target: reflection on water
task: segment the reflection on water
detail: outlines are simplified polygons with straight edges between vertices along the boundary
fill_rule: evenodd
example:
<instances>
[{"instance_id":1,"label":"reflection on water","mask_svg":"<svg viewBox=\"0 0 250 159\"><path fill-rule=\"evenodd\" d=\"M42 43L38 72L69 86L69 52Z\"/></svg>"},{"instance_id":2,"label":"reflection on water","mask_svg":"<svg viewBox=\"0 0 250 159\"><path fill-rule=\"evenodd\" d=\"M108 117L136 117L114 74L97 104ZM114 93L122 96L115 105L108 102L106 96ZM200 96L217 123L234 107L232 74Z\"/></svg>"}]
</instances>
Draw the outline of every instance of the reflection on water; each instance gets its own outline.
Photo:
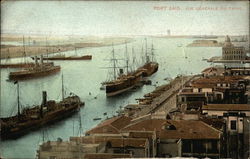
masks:
<instances>
[{"instance_id":1,"label":"reflection on water","mask_svg":"<svg viewBox=\"0 0 250 159\"><path fill-rule=\"evenodd\" d=\"M41 104L42 95L42 91L46 89L49 99L61 100L61 75L63 72L65 89L68 96L71 91L79 96L85 103L85 107L82 107L80 112L69 118L47 127L30 133L16 140L2 141L0 147L1 154L5 157L22 158L35 157L36 151L38 144L45 140L55 140L59 137L65 140L74 135L79 135L79 120L81 120L83 134L87 130L93 127L100 122L92 119L97 117L103 119L116 115L116 111L129 103L136 103L135 98L141 97L146 93L155 89L155 85L159 86L167 82L164 79L168 77L173 78L179 74L195 74L199 73L211 64L201 60L204 58L208 58L221 55L221 47L215 47L208 48L204 47L193 47L183 48L195 39L167 38L152 38L148 40L149 44L153 40L156 55L155 57L159 64L159 68L158 72L150 77L152 81L152 85L139 88L135 91L126 93L116 97L106 98L105 91L100 90L101 83L107 79L108 70L101 68L109 65L104 59L110 58L112 47L110 46L96 48L78 49L77 53L83 55L87 53L93 56L92 61L55 61L55 64L61 66L61 72L57 74L39 79L35 79L20 82L20 100L23 107ZM16 85L6 81L9 72L16 69L1 69L1 109L0 113L1 117L5 116L14 115L17 111L17 98ZM133 45L138 61L141 56L141 49L144 39L138 38L133 42L128 44L129 51ZM124 57L125 45L118 45L113 47L118 57ZM67 54L75 54L75 51L68 51ZM22 60L21 58L12 60L12 62ZM182 47L178 47L178 44L182 44ZM105 111L108 115L104 115Z\"/></svg>"}]
</instances>

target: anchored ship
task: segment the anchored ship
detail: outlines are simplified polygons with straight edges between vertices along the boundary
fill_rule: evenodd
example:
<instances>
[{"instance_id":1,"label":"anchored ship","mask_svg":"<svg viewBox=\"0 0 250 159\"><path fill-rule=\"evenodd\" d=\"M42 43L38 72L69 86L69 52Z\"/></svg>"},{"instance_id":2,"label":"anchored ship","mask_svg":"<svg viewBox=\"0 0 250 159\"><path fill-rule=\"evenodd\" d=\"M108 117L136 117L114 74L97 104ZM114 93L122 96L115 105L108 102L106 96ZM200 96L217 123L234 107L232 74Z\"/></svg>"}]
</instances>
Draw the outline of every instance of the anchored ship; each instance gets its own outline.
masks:
<instances>
[{"instance_id":1,"label":"anchored ship","mask_svg":"<svg viewBox=\"0 0 250 159\"><path fill-rule=\"evenodd\" d=\"M18 82L16 82L18 86L17 85L18 93L18 111L17 115L9 117L4 118L0 118L0 123L1 127L0 132L2 141L3 140L8 139L12 139L17 138L28 133L29 131L38 129L46 125L68 117L79 111L80 107L84 105L84 102L81 102L80 98L77 96L72 94L69 96L65 98L63 97L62 101L58 102L57 102L53 100L47 101L47 95L46 91L43 91L43 97L42 104L31 108L26 108L21 111L20 112L19 95L19 86Z\"/></svg>"},{"instance_id":2,"label":"anchored ship","mask_svg":"<svg viewBox=\"0 0 250 159\"><path fill-rule=\"evenodd\" d=\"M57 56L47 57L42 58L45 60L91 60L92 59L92 55L77 56L67 56L67 57L64 55L55 55ZM35 59L33 56L32 59Z\"/></svg>"},{"instance_id":3,"label":"anchored ship","mask_svg":"<svg viewBox=\"0 0 250 159\"><path fill-rule=\"evenodd\" d=\"M77 56L66 56L61 54L53 56L48 56L48 55L47 53L47 57L43 57L44 60L92 60L92 55ZM36 58L32 57L30 57L34 60ZM75 49L75 54L76 52L76 47Z\"/></svg>"},{"instance_id":4,"label":"anchored ship","mask_svg":"<svg viewBox=\"0 0 250 159\"><path fill-rule=\"evenodd\" d=\"M112 51L113 59L112 57L113 64L114 76L114 80L113 80L109 82L105 82L104 84L106 87L106 95L109 96L114 96L120 94L133 88L137 86L142 85L142 81L144 77L146 77L150 76L156 72L157 72L158 68L158 63L151 61L150 60L146 50L146 57L147 59L145 64L134 71L130 72L127 71L127 74L124 74L122 69L120 69L120 76L116 77L116 63L117 59L115 59L114 47ZM152 46L152 56L153 54L153 44Z\"/></svg>"},{"instance_id":5,"label":"anchored ship","mask_svg":"<svg viewBox=\"0 0 250 159\"><path fill-rule=\"evenodd\" d=\"M35 57L35 65L33 67L29 67L24 69L20 71L14 72L10 72L9 77L10 80L23 80L27 79L40 77L45 76L56 73L60 71L60 66L54 66L54 64L52 63L43 63L43 58L42 55L40 59L41 63L38 63L37 57Z\"/></svg>"}]
</instances>

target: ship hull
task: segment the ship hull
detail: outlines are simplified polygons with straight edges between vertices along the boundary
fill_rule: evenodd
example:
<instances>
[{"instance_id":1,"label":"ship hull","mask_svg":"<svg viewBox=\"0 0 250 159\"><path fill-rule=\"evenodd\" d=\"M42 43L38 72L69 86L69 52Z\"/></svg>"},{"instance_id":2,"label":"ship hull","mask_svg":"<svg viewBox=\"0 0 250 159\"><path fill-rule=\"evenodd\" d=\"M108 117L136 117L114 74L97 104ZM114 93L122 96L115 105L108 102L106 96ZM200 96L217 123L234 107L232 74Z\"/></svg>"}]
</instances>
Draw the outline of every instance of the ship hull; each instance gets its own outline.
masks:
<instances>
[{"instance_id":1,"label":"ship hull","mask_svg":"<svg viewBox=\"0 0 250 159\"><path fill-rule=\"evenodd\" d=\"M25 68L32 67L36 64L32 63L17 63L15 64L0 64L0 68Z\"/></svg>"},{"instance_id":2,"label":"ship hull","mask_svg":"<svg viewBox=\"0 0 250 159\"><path fill-rule=\"evenodd\" d=\"M27 120L19 121L17 117L10 119L8 119L17 123L15 125L7 124L6 119L2 119L1 135L1 139L3 140L10 139L14 139L22 136L26 134L31 131L36 130L40 128L49 124L51 124L71 116L77 112L79 111L81 105L83 105L83 103L72 103L71 105L66 108L61 108L57 110L55 110L51 112L45 113L43 116L36 119L31 119Z\"/></svg>"},{"instance_id":3,"label":"ship hull","mask_svg":"<svg viewBox=\"0 0 250 159\"><path fill-rule=\"evenodd\" d=\"M158 68L158 63L152 62L150 62L139 68L134 72L128 75L123 76L125 77L120 77L120 79L107 83L106 84L106 96L109 97L121 94L135 87L141 83L143 77L147 77L150 76L156 72L157 72Z\"/></svg>"},{"instance_id":4,"label":"ship hull","mask_svg":"<svg viewBox=\"0 0 250 159\"><path fill-rule=\"evenodd\" d=\"M23 80L28 79L41 77L46 76L53 74L54 74L60 71L60 66L52 66L52 68L47 69L39 71L27 71L15 72L11 72L9 75L9 79L12 80Z\"/></svg>"},{"instance_id":5,"label":"ship hull","mask_svg":"<svg viewBox=\"0 0 250 159\"><path fill-rule=\"evenodd\" d=\"M50 61L56 60L54 61L59 60L91 60L92 59L92 55L85 55L87 56L75 57L43 57L44 60L52 60Z\"/></svg>"}]
</instances>

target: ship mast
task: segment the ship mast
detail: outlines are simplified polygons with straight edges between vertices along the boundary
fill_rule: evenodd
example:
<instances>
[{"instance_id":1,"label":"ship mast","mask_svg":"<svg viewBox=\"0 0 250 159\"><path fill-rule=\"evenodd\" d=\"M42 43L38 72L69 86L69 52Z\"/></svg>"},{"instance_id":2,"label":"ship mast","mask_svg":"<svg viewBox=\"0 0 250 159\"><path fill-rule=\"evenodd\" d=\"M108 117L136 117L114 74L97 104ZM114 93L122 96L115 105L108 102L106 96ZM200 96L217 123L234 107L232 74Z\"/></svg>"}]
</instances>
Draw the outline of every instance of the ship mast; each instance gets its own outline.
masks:
<instances>
[{"instance_id":1,"label":"ship mast","mask_svg":"<svg viewBox=\"0 0 250 159\"><path fill-rule=\"evenodd\" d=\"M26 51L24 39L24 34L23 36L23 53L24 59L24 63L26 63Z\"/></svg>"},{"instance_id":2,"label":"ship mast","mask_svg":"<svg viewBox=\"0 0 250 159\"><path fill-rule=\"evenodd\" d=\"M153 63L154 59L154 47L152 42L151 53L151 57L152 55L151 60Z\"/></svg>"},{"instance_id":3,"label":"ship mast","mask_svg":"<svg viewBox=\"0 0 250 159\"><path fill-rule=\"evenodd\" d=\"M48 47L47 36L46 38L46 48L47 58L48 56Z\"/></svg>"},{"instance_id":4,"label":"ship mast","mask_svg":"<svg viewBox=\"0 0 250 159\"><path fill-rule=\"evenodd\" d=\"M14 84L17 84L17 95L18 109L18 120L20 117L20 101L19 88L19 82L17 81L15 81Z\"/></svg>"},{"instance_id":5,"label":"ship mast","mask_svg":"<svg viewBox=\"0 0 250 159\"><path fill-rule=\"evenodd\" d=\"M129 73L128 68L129 56L128 58L128 53L127 49L128 51L127 46L127 41L126 43L125 53L126 55L126 67L127 75Z\"/></svg>"},{"instance_id":6,"label":"ship mast","mask_svg":"<svg viewBox=\"0 0 250 159\"><path fill-rule=\"evenodd\" d=\"M149 58L147 51L147 38L145 38L145 44L146 42L145 46L146 48L145 49L146 63L148 63L150 59Z\"/></svg>"},{"instance_id":7,"label":"ship mast","mask_svg":"<svg viewBox=\"0 0 250 159\"><path fill-rule=\"evenodd\" d=\"M112 52L112 54L113 58L112 56L113 64L114 78L115 81L116 77L116 62L114 49L113 42L112 44L112 49L113 47Z\"/></svg>"},{"instance_id":8,"label":"ship mast","mask_svg":"<svg viewBox=\"0 0 250 159\"><path fill-rule=\"evenodd\" d=\"M62 75L62 100L64 100L64 87L63 74Z\"/></svg>"}]
</instances>

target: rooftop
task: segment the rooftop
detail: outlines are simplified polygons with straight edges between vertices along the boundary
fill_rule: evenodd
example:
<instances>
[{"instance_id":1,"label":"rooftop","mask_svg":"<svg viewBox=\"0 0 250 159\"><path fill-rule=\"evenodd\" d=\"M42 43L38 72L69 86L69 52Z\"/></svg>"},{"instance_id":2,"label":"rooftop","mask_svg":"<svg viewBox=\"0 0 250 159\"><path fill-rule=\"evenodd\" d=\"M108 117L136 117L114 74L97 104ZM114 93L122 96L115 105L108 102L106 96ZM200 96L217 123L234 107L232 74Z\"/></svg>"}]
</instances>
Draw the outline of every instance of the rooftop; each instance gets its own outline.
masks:
<instances>
[{"instance_id":1,"label":"rooftop","mask_svg":"<svg viewBox=\"0 0 250 159\"><path fill-rule=\"evenodd\" d=\"M124 116L116 116L118 117L114 117L110 119L104 121L98 125L94 128L86 132L86 134L93 134L104 133L115 134L119 134L119 130L129 124L132 118Z\"/></svg>"},{"instance_id":2,"label":"rooftop","mask_svg":"<svg viewBox=\"0 0 250 159\"><path fill-rule=\"evenodd\" d=\"M204 110L210 110L225 111L250 111L250 104L206 104L208 105L203 105L202 108Z\"/></svg>"},{"instance_id":3,"label":"rooftop","mask_svg":"<svg viewBox=\"0 0 250 159\"><path fill-rule=\"evenodd\" d=\"M175 120L155 119L149 119L147 120L139 121L139 122L131 124L122 129L123 132L136 131L157 131L157 136L164 139L219 139L220 137L220 131L216 129L201 121L197 121L189 120L188 121L184 120Z\"/></svg>"}]
</instances>

